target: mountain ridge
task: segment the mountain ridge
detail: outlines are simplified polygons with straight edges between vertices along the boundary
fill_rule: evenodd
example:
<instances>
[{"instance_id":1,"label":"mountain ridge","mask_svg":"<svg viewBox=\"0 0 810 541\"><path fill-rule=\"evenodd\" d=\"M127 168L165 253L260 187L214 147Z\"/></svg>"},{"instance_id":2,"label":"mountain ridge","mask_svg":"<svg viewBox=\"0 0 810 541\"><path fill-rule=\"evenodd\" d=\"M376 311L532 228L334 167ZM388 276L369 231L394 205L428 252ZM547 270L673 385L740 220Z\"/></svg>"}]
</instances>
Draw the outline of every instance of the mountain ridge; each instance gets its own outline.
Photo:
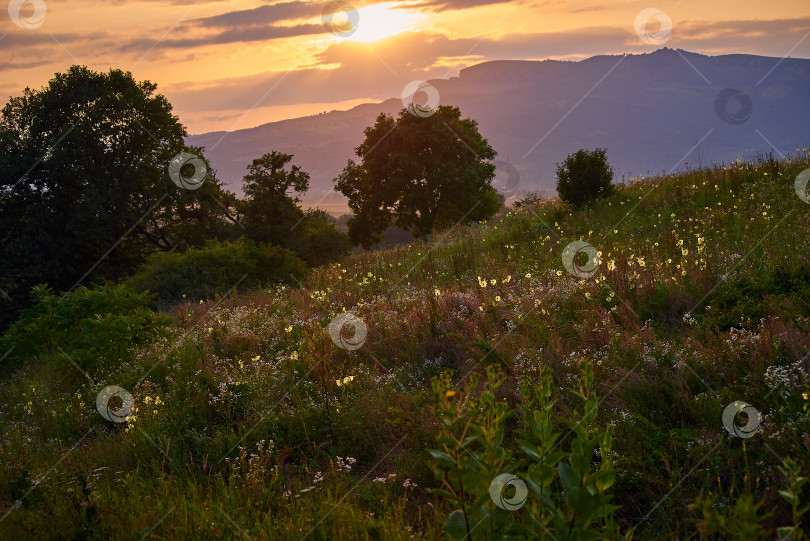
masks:
<instances>
[{"instance_id":1,"label":"mountain ridge","mask_svg":"<svg viewBox=\"0 0 810 541\"><path fill-rule=\"evenodd\" d=\"M463 116L478 120L480 131L498 152L501 165L506 161L519 173L519 182L508 185L511 190L553 191L555 164L579 148L606 147L619 179L659 171L660 164L671 164L671 171L766 153L786 154L810 142L810 99L810 84L810 60L735 54L712 56L664 47L648 54L597 55L579 61L543 60L492 60L461 69L458 76L427 81L440 93L440 104L459 106ZM206 147L206 154L223 183L232 191L241 192L241 178L251 160L273 149L295 155L294 161L313 177L304 204L312 204L329 197L333 181L363 139L363 131L381 113L395 115L403 106L399 98L391 98L378 103L361 104L350 109L278 121L232 132L218 131L186 137L189 144ZM507 186L500 173L494 184Z\"/></svg>"}]
</instances>

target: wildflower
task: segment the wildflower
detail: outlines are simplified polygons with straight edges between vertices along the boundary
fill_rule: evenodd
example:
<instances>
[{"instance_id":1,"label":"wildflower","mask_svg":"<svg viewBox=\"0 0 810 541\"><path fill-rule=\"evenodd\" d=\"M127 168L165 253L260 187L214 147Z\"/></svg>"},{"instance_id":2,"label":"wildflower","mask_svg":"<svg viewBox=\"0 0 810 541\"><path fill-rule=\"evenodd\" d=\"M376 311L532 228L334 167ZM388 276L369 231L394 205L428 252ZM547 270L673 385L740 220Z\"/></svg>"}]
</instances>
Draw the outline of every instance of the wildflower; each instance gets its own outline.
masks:
<instances>
[{"instance_id":1,"label":"wildflower","mask_svg":"<svg viewBox=\"0 0 810 541\"><path fill-rule=\"evenodd\" d=\"M445 397L447 398L451 398L455 396L456 395L456 391L452 390L448 390L447 392L446 390Z\"/></svg>"},{"instance_id":2,"label":"wildflower","mask_svg":"<svg viewBox=\"0 0 810 541\"><path fill-rule=\"evenodd\" d=\"M498 295L497 294L495 298L496 302L500 302L501 301L501 297Z\"/></svg>"},{"instance_id":3,"label":"wildflower","mask_svg":"<svg viewBox=\"0 0 810 541\"><path fill-rule=\"evenodd\" d=\"M298 358L298 353L299 352L295 351L290 355L291 360L297 360Z\"/></svg>"},{"instance_id":4,"label":"wildflower","mask_svg":"<svg viewBox=\"0 0 810 541\"><path fill-rule=\"evenodd\" d=\"M616 267L615 260L610 260L608 263L608 271L611 271L616 269Z\"/></svg>"},{"instance_id":5,"label":"wildflower","mask_svg":"<svg viewBox=\"0 0 810 541\"><path fill-rule=\"evenodd\" d=\"M557 276L562 276L562 272L558 270L559 271L556 271Z\"/></svg>"},{"instance_id":6,"label":"wildflower","mask_svg":"<svg viewBox=\"0 0 810 541\"><path fill-rule=\"evenodd\" d=\"M336 382L338 387L347 385L349 383L354 380L354 376L348 376L341 379L337 379Z\"/></svg>"},{"instance_id":7,"label":"wildflower","mask_svg":"<svg viewBox=\"0 0 810 541\"><path fill-rule=\"evenodd\" d=\"M530 279L531 277L531 273L526 273L525 278Z\"/></svg>"},{"instance_id":8,"label":"wildflower","mask_svg":"<svg viewBox=\"0 0 810 541\"><path fill-rule=\"evenodd\" d=\"M483 288L486 288L487 284L487 281L479 276L478 277L479 286Z\"/></svg>"},{"instance_id":9,"label":"wildflower","mask_svg":"<svg viewBox=\"0 0 810 541\"><path fill-rule=\"evenodd\" d=\"M291 333L293 328L292 327L291 325L285 328L285 332L287 333Z\"/></svg>"},{"instance_id":10,"label":"wildflower","mask_svg":"<svg viewBox=\"0 0 810 541\"><path fill-rule=\"evenodd\" d=\"M438 298L441 294L441 292L439 288L436 288L435 290L435 294Z\"/></svg>"},{"instance_id":11,"label":"wildflower","mask_svg":"<svg viewBox=\"0 0 810 541\"><path fill-rule=\"evenodd\" d=\"M497 284L497 280L495 279L491 279L490 282L490 284L494 286L495 285Z\"/></svg>"},{"instance_id":12,"label":"wildflower","mask_svg":"<svg viewBox=\"0 0 810 541\"><path fill-rule=\"evenodd\" d=\"M682 250L682 254L683 256L687 256L689 252L689 250L684 248Z\"/></svg>"},{"instance_id":13,"label":"wildflower","mask_svg":"<svg viewBox=\"0 0 810 541\"><path fill-rule=\"evenodd\" d=\"M251 359L254 362L259 360L260 359L260 355L257 355Z\"/></svg>"}]
</instances>

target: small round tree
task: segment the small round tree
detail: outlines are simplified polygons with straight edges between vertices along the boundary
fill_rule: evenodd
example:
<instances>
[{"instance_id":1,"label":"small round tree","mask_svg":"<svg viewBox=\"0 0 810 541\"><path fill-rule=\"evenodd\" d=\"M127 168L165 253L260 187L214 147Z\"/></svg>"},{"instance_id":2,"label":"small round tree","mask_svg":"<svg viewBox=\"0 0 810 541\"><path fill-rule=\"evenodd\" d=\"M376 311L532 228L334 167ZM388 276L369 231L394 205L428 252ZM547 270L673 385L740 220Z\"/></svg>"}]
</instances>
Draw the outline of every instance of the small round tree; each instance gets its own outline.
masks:
<instances>
[{"instance_id":1,"label":"small round tree","mask_svg":"<svg viewBox=\"0 0 810 541\"><path fill-rule=\"evenodd\" d=\"M581 149L567 157L562 164L557 164L557 191L561 200L574 206L580 206L592 200L609 196L613 191L612 181L614 172L606 157L606 149L598 148L592 151Z\"/></svg>"}]
</instances>

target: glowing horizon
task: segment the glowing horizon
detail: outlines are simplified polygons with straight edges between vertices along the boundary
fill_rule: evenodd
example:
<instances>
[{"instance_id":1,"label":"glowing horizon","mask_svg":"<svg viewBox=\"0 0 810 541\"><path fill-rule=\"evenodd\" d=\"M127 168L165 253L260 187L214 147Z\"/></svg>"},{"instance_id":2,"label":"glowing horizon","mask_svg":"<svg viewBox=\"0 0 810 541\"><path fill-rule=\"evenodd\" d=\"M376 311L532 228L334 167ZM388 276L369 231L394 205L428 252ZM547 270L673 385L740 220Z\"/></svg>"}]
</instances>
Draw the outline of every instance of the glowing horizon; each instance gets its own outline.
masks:
<instances>
[{"instance_id":1,"label":"glowing horizon","mask_svg":"<svg viewBox=\"0 0 810 541\"><path fill-rule=\"evenodd\" d=\"M580 59L600 54L649 52L664 46L707 54L746 53L773 56L810 57L810 5L794 0L764 7L758 2L721 0L708 6L669 2L659 5L663 17L650 19L642 36L636 20L650 6L638 3L592 4L581 1L550 0L529 5L495 0L422 0L327 4L293 0L269 3L259 1L177 0L167 3L152 0L122 0L102 7L86 0L18 0L20 12L0 15L0 45L6 55L0 62L2 102L29 86L36 89L74 63L98 70L117 68L132 71L135 78L158 83L158 91L167 96L190 133L247 128L265 123L397 97L410 81L455 76L464 67L495 59ZM322 21L334 6L356 14L357 20L350 32L336 32ZM337 29L346 28L347 20L337 19ZM671 32L661 21L671 20Z\"/></svg>"}]
</instances>

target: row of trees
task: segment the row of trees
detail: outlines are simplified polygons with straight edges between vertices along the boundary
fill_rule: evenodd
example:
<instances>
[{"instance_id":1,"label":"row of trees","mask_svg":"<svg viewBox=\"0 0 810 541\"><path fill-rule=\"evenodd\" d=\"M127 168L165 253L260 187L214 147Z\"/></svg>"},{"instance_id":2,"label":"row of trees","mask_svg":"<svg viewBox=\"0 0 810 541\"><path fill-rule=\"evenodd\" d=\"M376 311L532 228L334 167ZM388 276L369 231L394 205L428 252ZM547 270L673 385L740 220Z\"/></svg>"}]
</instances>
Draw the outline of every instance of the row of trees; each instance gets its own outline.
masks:
<instances>
[{"instance_id":1,"label":"row of trees","mask_svg":"<svg viewBox=\"0 0 810 541\"><path fill-rule=\"evenodd\" d=\"M0 298L0 328L5 328L28 303L29 291L38 284L47 283L56 291L69 291L81 282L117 280L135 272L155 252L181 252L214 241L229 241L241 238L288 248L312 267L341 257L351 250L349 238L334 227L334 220L323 211L302 211L297 195L308 190L309 175L295 167L286 168L293 156L273 151L251 162L243 183L244 199L224 189L199 148L187 147L183 139L187 132L153 82L137 82L130 73L114 70L101 74L76 65L54 77L42 90L25 89L22 96L10 98L0 117ZM207 169L206 181L191 191L174 184L166 168L181 151L198 155Z\"/></svg>"},{"instance_id":2,"label":"row of trees","mask_svg":"<svg viewBox=\"0 0 810 541\"><path fill-rule=\"evenodd\" d=\"M100 73L76 65L57 75L42 90L25 89L22 96L11 98L0 116L0 294L8 303L0 316L0 329L7 326L27 300L31 287L47 282L56 291L68 291L83 282L117 280L135 272L155 252L182 252L208 243L245 239L257 244L288 248L311 267L338 259L350 251L352 243L368 248L381 240L386 229L394 225L420 238L458 223L476 222L491 217L503 203L493 186L495 151L480 133L476 121L462 118L458 107L441 106L426 115L415 115L404 108L397 118L382 114L365 131L365 139L356 150L359 161L350 160L335 182L335 189L347 197L353 214L348 223L348 237L336 228L334 219L321 210L302 211L299 197L309 189L309 175L291 163L292 156L274 150L252 161L243 180L243 199L224 189L199 148L185 146L186 130L152 82L135 80L130 73L117 70ZM193 154L198 165L206 169L205 181L191 189L169 178L180 153ZM179 171L186 179L197 171L187 163ZM576 164L593 172L590 160ZM604 169L597 183L604 185Z\"/></svg>"}]
</instances>

